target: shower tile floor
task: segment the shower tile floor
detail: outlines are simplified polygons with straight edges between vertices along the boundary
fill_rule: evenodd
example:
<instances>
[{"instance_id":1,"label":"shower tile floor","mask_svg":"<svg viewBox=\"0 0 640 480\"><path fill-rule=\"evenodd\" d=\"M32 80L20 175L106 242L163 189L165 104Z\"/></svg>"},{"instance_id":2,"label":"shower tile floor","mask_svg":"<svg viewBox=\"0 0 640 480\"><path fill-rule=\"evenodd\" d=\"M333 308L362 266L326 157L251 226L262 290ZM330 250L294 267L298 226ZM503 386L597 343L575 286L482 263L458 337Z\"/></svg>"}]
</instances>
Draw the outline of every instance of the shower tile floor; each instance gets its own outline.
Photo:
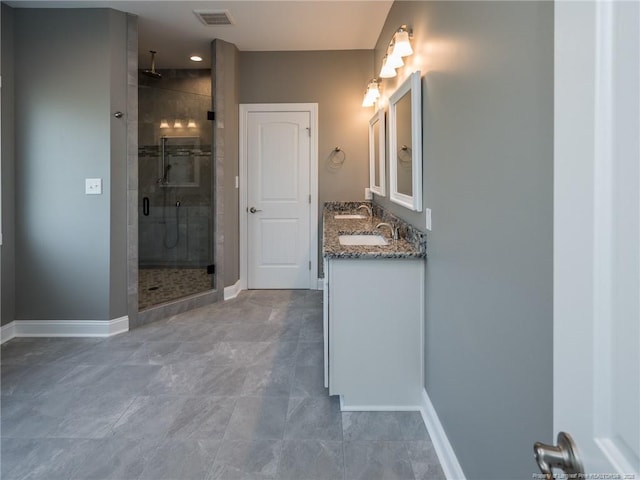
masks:
<instances>
[{"instance_id":1,"label":"shower tile floor","mask_svg":"<svg viewBox=\"0 0 640 480\"><path fill-rule=\"evenodd\" d=\"M138 300L139 310L143 310L149 307L195 294L207 291L212 289L212 276L207 273L206 268L140 268L138 272Z\"/></svg>"},{"instance_id":2,"label":"shower tile floor","mask_svg":"<svg viewBox=\"0 0 640 480\"><path fill-rule=\"evenodd\" d=\"M340 412L338 397L330 397L323 385L322 294L315 291L245 291L236 299L194 310L106 339L74 338L16 338L1 346L1 479L12 479L120 479L186 480L191 479L365 480L384 479L445 479L422 419L418 412Z\"/></svg>"}]
</instances>

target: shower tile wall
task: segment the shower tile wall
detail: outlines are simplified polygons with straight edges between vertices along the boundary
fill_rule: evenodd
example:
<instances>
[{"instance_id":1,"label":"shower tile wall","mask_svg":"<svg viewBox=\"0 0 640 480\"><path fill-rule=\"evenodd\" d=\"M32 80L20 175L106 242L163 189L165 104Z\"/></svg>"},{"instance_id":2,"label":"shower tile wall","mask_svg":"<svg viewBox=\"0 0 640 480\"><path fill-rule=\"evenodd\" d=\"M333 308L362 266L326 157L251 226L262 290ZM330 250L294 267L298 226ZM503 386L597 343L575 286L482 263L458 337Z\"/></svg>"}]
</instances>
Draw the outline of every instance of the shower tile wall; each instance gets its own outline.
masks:
<instances>
[{"instance_id":1,"label":"shower tile wall","mask_svg":"<svg viewBox=\"0 0 640 480\"><path fill-rule=\"evenodd\" d=\"M211 159L212 127L206 113L211 107L211 87L210 70L159 70L163 77L159 81L140 75L139 105L139 267L204 267L212 262L212 182ZM168 185L160 185L164 174L161 155L162 136L171 137L197 137L190 139L176 139L171 142L189 144L189 157L174 157L174 166ZM199 173L198 180L192 185L184 187L187 175L192 177L196 167ZM143 200L146 196L149 200L149 215L143 213ZM166 120L170 128L160 128L161 120ZM183 126L179 128L174 127L175 120L180 120ZM188 120L193 120L196 126L188 127ZM174 154L181 147L171 147ZM178 201L181 207L175 208Z\"/></svg>"},{"instance_id":2,"label":"shower tile wall","mask_svg":"<svg viewBox=\"0 0 640 480\"><path fill-rule=\"evenodd\" d=\"M139 82L140 91L139 104L139 146L158 146L160 137L164 135L200 135L204 144L211 145L212 129L211 125L206 119L206 113L211 107L211 71L207 69L199 70L158 70L162 75L162 79L157 80L141 75ZM167 129L159 129L160 121L163 117L172 123L177 118L184 120L191 118L196 119L197 128Z\"/></svg>"}]
</instances>

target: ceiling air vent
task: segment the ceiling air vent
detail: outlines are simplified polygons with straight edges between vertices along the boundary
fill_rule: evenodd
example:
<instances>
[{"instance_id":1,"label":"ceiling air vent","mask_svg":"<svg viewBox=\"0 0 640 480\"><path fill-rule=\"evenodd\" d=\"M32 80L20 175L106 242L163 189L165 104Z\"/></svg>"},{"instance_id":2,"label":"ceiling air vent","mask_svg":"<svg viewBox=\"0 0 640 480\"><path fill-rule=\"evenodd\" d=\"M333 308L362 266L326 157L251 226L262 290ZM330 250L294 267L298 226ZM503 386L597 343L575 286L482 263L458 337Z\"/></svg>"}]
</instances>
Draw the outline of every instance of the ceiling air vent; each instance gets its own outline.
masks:
<instances>
[{"instance_id":1,"label":"ceiling air vent","mask_svg":"<svg viewBox=\"0 0 640 480\"><path fill-rule=\"evenodd\" d=\"M228 10L194 10L194 13L202 23L208 26L217 26L232 25L235 23Z\"/></svg>"}]
</instances>

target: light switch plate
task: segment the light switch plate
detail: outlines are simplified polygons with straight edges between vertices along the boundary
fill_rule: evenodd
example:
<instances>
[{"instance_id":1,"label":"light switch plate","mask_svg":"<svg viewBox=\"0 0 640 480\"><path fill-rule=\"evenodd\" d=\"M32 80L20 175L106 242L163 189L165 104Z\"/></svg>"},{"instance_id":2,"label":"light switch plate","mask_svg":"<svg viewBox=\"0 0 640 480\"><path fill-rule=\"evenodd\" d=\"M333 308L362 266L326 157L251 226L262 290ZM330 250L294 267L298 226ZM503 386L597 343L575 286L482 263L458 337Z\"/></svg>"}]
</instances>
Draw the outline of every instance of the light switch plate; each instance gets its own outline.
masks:
<instances>
[{"instance_id":1,"label":"light switch plate","mask_svg":"<svg viewBox=\"0 0 640 480\"><path fill-rule=\"evenodd\" d=\"M85 178L85 194L90 195L97 195L102 194L102 178Z\"/></svg>"},{"instance_id":2,"label":"light switch plate","mask_svg":"<svg viewBox=\"0 0 640 480\"><path fill-rule=\"evenodd\" d=\"M431 209L427 208L426 211L426 229L430 231L432 230L432 214Z\"/></svg>"}]
</instances>

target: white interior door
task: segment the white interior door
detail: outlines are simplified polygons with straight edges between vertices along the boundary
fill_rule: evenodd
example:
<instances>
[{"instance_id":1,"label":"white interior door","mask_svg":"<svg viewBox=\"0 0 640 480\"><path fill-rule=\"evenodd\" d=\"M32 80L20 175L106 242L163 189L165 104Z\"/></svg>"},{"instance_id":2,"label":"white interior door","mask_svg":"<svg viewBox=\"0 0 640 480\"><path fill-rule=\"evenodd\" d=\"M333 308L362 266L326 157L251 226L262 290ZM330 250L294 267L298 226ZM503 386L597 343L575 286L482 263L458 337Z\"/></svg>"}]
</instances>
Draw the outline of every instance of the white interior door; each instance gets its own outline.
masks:
<instances>
[{"instance_id":1,"label":"white interior door","mask_svg":"<svg viewBox=\"0 0 640 480\"><path fill-rule=\"evenodd\" d=\"M636 2L555 2L555 58L554 327L554 431L566 431L573 437L587 474L616 474L620 476L595 476L586 478L640 478L640 84L640 4Z\"/></svg>"},{"instance_id":2,"label":"white interior door","mask_svg":"<svg viewBox=\"0 0 640 480\"><path fill-rule=\"evenodd\" d=\"M311 252L310 245L310 221L311 195L310 191L311 127L310 111L248 111L246 120L247 188L247 233L248 288L259 289L310 289Z\"/></svg>"}]
</instances>

